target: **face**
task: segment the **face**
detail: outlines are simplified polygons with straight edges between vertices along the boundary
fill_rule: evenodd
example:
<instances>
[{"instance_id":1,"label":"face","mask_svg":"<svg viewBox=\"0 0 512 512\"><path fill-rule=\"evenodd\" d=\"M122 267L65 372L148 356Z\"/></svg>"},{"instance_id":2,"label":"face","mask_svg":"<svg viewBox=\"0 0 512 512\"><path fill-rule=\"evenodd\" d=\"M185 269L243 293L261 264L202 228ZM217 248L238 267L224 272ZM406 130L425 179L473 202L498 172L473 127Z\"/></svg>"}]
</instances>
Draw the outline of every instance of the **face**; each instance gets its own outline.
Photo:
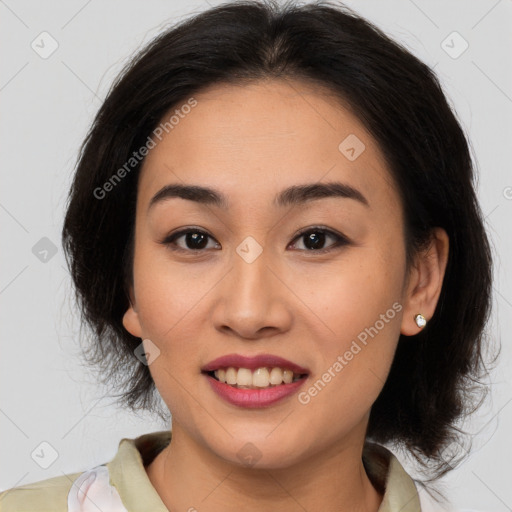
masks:
<instances>
[{"instance_id":1,"label":"face","mask_svg":"<svg viewBox=\"0 0 512 512\"><path fill-rule=\"evenodd\" d=\"M156 355L149 368L156 385L172 415L173 428L212 454L239 464L241 450L252 442L262 467L285 467L330 450L342 450L362 444L370 409L387 377L401 329L407 294L402 210L397 190L378 146L356 117L329 95L302 83L272 80L240 86L226 85L211 87L194 96L196 102L147 154L139 179L136 213L132 305L122 319L130 333L145 340L145 347ZM219 395L202 369L213 360L230 353L249 357L264 354L276 355L307 370L307 376L289 394L270 404L237 405ZM225 204L161 193L159 200L151 201L165 187L171 185L206 187L225 199ZM282 195L286 189L311 185L331 186L327 193L316 194L313 188L300 193Z\"/></svg>"}]
</instances>

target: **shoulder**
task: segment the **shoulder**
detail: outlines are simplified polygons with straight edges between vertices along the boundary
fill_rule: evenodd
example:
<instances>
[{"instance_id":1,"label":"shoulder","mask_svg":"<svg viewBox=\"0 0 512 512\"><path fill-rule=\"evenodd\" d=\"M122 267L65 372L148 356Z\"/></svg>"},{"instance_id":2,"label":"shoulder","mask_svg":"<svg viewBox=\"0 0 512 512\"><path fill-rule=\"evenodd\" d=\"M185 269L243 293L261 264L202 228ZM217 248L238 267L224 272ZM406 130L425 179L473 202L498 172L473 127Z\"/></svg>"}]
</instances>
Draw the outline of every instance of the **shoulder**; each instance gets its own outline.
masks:
<instances>
[{"instance_id":1,"label":"shoulder","mask_svg":"<svg viewBox=\"0 0 512 512\"><path fill-rule=\"evenodd\" d=\"M69 492L73 484L82 473L79 472L51 478L9 489L0 493L0 512L23 511L29 512L33 511L64 512L68 511L67 501Z\"/></svg>"},{"instance_id":2,"label":"shoulder","mask_svg":"<svg viewBox=\"0 0 512 512\"><path fill-rule=\"evenodd\" d=\"M109 471L106 465L100 465L83 472L69 474L10 489L0 494L0 512L36 512L86 512L102 510L112 512L127 512L117 490L111 485Z\"/></svg>"},{"instance_id":3,"label":"shoulder","mask_svg":"<svg viewBox=\"0 0 512 512\"><path fill-rule=\"evenodd\" d=\"M171 435L170 431L160 431L140 436L134 439L124 437L119 443L117 453L111 461L81 472L67 474L16 487L0 492L0 512L98 512L98 510L113 512L127 512L127 507L136 510L148 510L155 511L166 510L146 474L145 467L170 441Z\"/></svg>"}]
</instances>

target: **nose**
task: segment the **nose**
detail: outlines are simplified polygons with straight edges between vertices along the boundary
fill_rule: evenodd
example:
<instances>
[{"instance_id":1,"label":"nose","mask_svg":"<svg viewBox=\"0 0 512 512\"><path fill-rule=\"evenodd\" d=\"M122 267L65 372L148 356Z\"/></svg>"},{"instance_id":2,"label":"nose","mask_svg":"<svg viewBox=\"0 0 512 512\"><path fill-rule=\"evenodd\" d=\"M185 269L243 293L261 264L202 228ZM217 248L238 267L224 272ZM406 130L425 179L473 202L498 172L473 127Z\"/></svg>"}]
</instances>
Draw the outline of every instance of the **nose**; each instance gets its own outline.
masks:
<instances>
[{"instance_id":1,"label":"nose","mask_svg":"<svg viewBox=\"0 0 512 512\"><path fill-rule=\"evenodd\" d=\"M237 253L233 259L233 265L231 270L216 290L215 307L213 313L213 320L215 328L223 332L245 339L255 339L264 338L284 332L289 329L292 322L292 316L290 294L289 290L279 277L279 271L273 266L278 266L270 260L266 251L264 250L252 261L241 256Z\"/></svg>"}]
</instances>

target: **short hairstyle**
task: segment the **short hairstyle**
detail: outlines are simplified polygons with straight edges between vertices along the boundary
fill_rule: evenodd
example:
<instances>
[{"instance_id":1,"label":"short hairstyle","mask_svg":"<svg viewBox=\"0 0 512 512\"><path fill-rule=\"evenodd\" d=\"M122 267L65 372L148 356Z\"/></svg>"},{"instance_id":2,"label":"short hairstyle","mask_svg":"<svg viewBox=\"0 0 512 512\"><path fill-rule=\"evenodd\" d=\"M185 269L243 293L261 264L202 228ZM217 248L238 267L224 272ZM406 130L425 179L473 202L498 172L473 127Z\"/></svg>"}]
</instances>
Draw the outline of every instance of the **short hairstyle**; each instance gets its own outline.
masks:
<instances>
[{"instance_id":1,"label":"short hairstyle","mask_svg":"<svg viewBox=\"0 0 512 512\"><path fill-rule=\"evenodd\" d=\"M330 91L347 105L377 141L396 185L402 203L405 226L404 236L408 269L418 251L429 243L432 227L443 227L451 242L443 285L435 313L424 330L413 337L400 336L388 378L370 413L367 438L403 447L439 477L454 465L442 455L444 449L461 435L456 423L475 407L477 392L485 388L480 379L484 373L484 329L490 314L492 279L491 251L474 188L475 174L467 139L432 70L382 31L344 6L323 2L299 6L289 2L281 6L271 0L226 3L190 17L160 34L128 63L114 83L98 113L81 148L69 196L62 234L63 244L84 326L92 328L92 341L84 355L100 372L104 382L120 390L119 402L135 411L145 409L155 412L158 394L148 368L133 355L141 340L125 330L121 319L130 305L128 292L133 276L134 226L138 176L143 159L130 160L171 110L184 103L205 87L217 84L245 84L255 80L279 78L305 80Z\"/></svg>"}]
</instances>

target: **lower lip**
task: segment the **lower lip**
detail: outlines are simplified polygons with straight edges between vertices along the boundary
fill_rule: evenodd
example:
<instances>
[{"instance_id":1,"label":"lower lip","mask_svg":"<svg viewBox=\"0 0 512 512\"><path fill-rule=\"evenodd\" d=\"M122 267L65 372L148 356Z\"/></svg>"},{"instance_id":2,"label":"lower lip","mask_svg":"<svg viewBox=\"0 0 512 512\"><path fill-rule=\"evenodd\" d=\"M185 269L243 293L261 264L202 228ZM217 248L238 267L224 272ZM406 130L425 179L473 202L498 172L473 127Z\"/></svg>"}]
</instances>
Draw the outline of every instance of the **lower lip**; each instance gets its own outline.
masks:
<instances>
[{"instance_id":1,"label":"lower lip","mask_svg":"<svg viewBox=\"0 0 512 512\"><path fill-rule=\"evenodd\" d=\"M260 408L272 405L290 395L296 392L297 389L302 386L307 379L306 376L294 382L266 388L258 389L246 389L236 388L228 384L219 381L207 374L205 374L213 390L222 398L233 405L249 408Z\"/></svg>"}]
</instances>

